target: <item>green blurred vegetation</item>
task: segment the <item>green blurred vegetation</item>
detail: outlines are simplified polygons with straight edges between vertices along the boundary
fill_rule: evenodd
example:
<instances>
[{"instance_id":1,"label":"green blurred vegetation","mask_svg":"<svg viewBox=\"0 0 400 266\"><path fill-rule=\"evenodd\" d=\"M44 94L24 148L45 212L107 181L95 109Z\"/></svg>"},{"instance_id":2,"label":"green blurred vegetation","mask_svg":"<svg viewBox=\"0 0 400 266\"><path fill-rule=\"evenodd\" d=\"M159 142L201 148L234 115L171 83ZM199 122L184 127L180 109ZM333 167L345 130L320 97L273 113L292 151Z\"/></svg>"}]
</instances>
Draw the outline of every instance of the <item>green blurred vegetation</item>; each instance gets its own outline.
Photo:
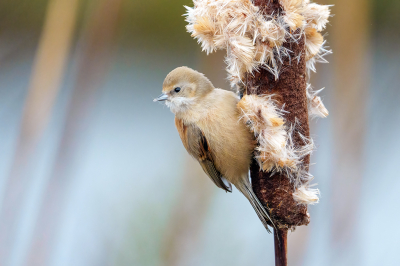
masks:
<instances>
[{"instance_id":1,"label":"green blurred vegetation","mask_svg":"<svg viewBox=\"0 0 400 266\"><path fill-rule=\"evenodd\" d=\"M120 30L119 34L121 44L129 46L134 46L138 48L153 48L167 50L186 50L190 47L196 47L196 43L185 30L186 23L182 15L186 12L184 5L192 6L192 1L188 0L178 1L179 0L165 1L154 0L142 1L136 1L124 0L122 9Z\"/></svg>"},{"instance_id":2,"label":"green blurred vegetation","mask_svg":"<svg viewBox=\"0 0 400 266\"><path fill-rule=\"evenodd\" d=\"M121 44L129 46L142 46L159 48L161 45L168 49L184 49L191 42L195 46L195 42L186 31L185 27L186 23L182 15L186 12L184 5L192 6L192 1L188 0L180 1L176 0L168 1L151 0L143 1L124 0L118 30L119 39ZM48 0L4 0L0 2L0 34L4 31L18 31L22 30L40 32L44 21ZM84 26L88 11L92 11L92 7L96 0L81 0L78 18L77 29L81 29Z\"/></svg>"},{"instance_id":3,"label":"green blurred vegetation","mask_svg":"<svg viewBox=\"0 0 400 266\"><path fill-rule=\"evenodd\" d=\"M129 32L146 36L158 34L161 37L169 39L175 36L176 32L183 28L186 24L181 16L185 13L184 5L193 6L192 0L173 0L169 1L151 0L142 1L132 0L124 0L123 6L122 23L123 29ZM0 3L0 28L14 28L37 29L41 27L49 0L2 0ZM397 28L400 20L399 12L400 10L400 1L396 0L365 0L366 2L370 1L372 5L372 14L375 22L382 25ZM85 6L97 0L81 0L81 5ZM325 2L335 4L334 0Z\"/></svg>"},{"instance_id":4,"label":"green blurred vegetation","mask_svg":"<svg viewBox=\"0 0 400 266\"><path fill-rule=\"evenodd\" d=\"M122 10L118 35L119 42L125 46L132 47L161 48L178 50L183 49L187 49L189 43L191 47L195 47L195 42L186 31L185 27L186 23L182 15L186 12L184 5L193 6L192 0L173 0L169 1L151 0L144 1L130 0L124 0ZM47 5L50 0L2 0L0 3L0 34L4 31L18 31L23 30L40 32L46 12ZM399 35L398 26L400 23L400 17L398 14L400 10L400 0L395 0L365 0L366 4L371 1L372 5L371 13L372 17L372 26L374 31L379 31L383 30L388 31L393 30L393 34ZM81 29L85 22L86 15L92 5L97 0L81 0L78 18L78 24L77 29ZM334 0L324 2L335 4Z\"/></svg>"},{"instance_id":5,"label":"green blurred vegetation","mask_svg":"<svg viewBox=\"0 0 400 266\"><path fill-rule=\"evenodd\" d=\"M11 30L40 30L43 23L48 0L2 0L0 3L0 34L4 29Z\"/></svg>"},{"instance_id":6,"label":"green blurred vegetation","mask_svg":"<svg viewBox=\"0 0 400 266\"><path fill-rule=\"evenodd\" d=\"M399 36L400 34L399 28L400 24L400 14L399 16L400 8L400 0L370 0L372 3L372 19L374 22L372 26L374 31L379 29L377 28L385 28L389 30L393 30L393 34Z\"/></svg>"}]
</instances>

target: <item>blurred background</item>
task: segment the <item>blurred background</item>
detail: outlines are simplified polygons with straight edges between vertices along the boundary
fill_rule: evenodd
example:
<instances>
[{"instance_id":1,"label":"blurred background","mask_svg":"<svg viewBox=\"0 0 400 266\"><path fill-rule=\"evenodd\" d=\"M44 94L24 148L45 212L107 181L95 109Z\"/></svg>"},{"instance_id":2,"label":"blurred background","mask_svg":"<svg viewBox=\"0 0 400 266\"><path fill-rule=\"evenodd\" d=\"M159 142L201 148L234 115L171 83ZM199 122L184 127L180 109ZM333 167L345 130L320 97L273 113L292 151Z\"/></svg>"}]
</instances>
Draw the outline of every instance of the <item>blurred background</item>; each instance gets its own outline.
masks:
<instances>
[{"instance_id":1,"label":"blurred background","mask_svg":"<svg viewBox=\"0 0 400 266\"><path fill-rule=\"evenodd\" d=\"M207 56L185 30L184 5L194 5L188 0L0 0L0 266L66 266L129 265L142 266L274 265L273 236L267 233L244 197L235 190L231 195L217 189L185 151L174 126L174 116L166 107L151 101L160 93L163 79L175 67L184 65L203 71L217 87L228 89L222 52ZM400 218L400 179L398 167L400 160L400 29L400 0L320 0L321 4L333 4L333 15L325 36L334 53L326 58L331 64L319 64L311 80L315 89L326 88L321 94L331 115L327 119L311 121L312 132L318 147L312 158L314 164L311 169L321 193L321 203L310 207L311 223L289 234L289 265L398 265L397 254L400 250L400 231L396 223Z\"/></svg>"}]
</instances>

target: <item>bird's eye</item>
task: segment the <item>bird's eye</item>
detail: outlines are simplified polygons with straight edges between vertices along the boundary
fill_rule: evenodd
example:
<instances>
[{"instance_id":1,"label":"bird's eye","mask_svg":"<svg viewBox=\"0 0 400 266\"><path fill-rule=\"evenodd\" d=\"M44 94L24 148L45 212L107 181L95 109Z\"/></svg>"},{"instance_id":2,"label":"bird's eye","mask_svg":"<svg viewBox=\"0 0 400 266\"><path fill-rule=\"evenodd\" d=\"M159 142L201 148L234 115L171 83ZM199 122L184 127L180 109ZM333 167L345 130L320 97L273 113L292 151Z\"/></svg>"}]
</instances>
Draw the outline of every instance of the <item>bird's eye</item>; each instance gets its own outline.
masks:
<instances>
[{"instance_id":1,"label":"bird's eye","mask_svg":"<svg viewBox=\"0 0 400 266\"><path fill-rule=\"evenodd\" d=\"M173 90L177 93L180 92L181 88L179 87L177 87Z\"/></svg>"}]
</instances>

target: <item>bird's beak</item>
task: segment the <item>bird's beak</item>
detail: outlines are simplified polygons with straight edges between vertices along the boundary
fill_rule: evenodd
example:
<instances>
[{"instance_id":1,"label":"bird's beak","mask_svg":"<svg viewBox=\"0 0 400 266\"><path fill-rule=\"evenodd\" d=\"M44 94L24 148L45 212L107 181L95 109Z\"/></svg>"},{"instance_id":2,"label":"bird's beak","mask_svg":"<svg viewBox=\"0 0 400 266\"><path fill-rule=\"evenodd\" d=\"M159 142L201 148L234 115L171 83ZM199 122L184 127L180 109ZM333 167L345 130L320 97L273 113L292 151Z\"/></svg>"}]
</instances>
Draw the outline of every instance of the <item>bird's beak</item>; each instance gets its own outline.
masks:
<instances>
[{"instance_id":1,"label":"bird's beak","mask_svg":"<svg viewBox=\"0 0 400 266\"><path fill-rule=\"evenodd\" d=\"M164 93L162 93L162 94L153 100L153 102L162 101L164 101L168 99L168 95Z\"/></svg>"}]
</instances>

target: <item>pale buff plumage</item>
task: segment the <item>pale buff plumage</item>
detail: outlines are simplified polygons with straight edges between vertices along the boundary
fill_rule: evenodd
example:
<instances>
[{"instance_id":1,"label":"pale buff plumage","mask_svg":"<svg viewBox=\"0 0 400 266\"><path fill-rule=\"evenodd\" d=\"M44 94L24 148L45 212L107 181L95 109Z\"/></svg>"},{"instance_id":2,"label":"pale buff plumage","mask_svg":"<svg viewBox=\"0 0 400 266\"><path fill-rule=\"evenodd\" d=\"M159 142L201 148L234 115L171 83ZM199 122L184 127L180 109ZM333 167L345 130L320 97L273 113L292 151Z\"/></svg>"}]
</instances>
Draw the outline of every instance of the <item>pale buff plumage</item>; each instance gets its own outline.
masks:
<instances>
[{"instance_id":1,"label":"pale buff plumage","mask_svg":"<svg viewBox=\"0 0 400 266\"><path fill-rule=\"evenodd\" d=\"M230 183L243 193L250 202L262 222L267 229L268 214L253 192L250 183L248 173L256 143L253 135L248 129L245 123L239 119L241 115L237 107L239 99L233 92L215 88L209 80L201 73L186 67L179 67L168 74L163 84L163 94L155 100L165 100L167 105L175 115L175 123L182 141L188 152L200 163L204 170L217 186L230 192ZM179 87L179 92L174 90Z\"/></svg>"}]
</instances>

